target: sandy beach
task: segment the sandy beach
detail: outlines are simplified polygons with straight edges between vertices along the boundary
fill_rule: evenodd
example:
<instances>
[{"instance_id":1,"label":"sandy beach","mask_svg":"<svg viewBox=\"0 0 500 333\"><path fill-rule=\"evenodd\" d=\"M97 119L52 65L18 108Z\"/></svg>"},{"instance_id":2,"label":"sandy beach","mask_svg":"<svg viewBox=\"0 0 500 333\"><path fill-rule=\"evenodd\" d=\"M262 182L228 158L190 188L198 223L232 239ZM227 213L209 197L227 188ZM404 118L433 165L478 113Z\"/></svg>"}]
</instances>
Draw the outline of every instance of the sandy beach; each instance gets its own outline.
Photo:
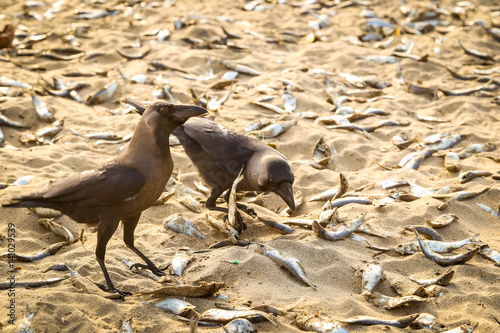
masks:
<instances>
[{"instance_id":1,"label":"sandy beach","mask_svg":"<svg viewBox=\"0 0 500 333\"><path fill-rule=\"evenodd\" d=\"M295 317L317 314L335 323L357 316L396 319L414 314L429 314L435 318L434 326L401 328L385 325L369 326L341 323L348 332L439 332L470 324L479 333L500 331L500 265L480 254L487 248L500 252L499 204L500 154L500 6L493 1L323 1L159 1L53 0L25 1L3 0L0 4L0 28L9 23L17 27L12 47L0 50L0 114L6 118L0 124L5 140L0 145L0 202L16 193L27 193L55 180L100 166L121 153L141 116L122 102L129 98L147 105L156 101L189 104L208 103L209 117L229 130L242 134L257 121L280 124L287 130L273 137L265 137L266 128L247 133L273 146L287 157L296 178L292 188L304 198L295 213L285 214L286 203L273 193L247 193L238 200L253 207L260 217L282 223L294 219L321 221L327 199L309 201L326 190L338 188L341 173L349 184L343 198L366 198L370 204L351 203L339 207L336 224L349 225L365 214L367 222L349 238L333 241L317 237L311 229L295 226L288 234L243 214L247 229L239 236L242 240L265 244L299 260L315 290L257 251L257 245L226 247L196 254L176 282L197 286L218 281L224 286L210 297L180 297L195 306L199 314L218 305L237 309L267 305L284 310L283 314L253 324L259 332L301 332ZM96 233L64 215L52 219L78 237L84 227L85 241L66 245L55 254L33 262L16 261L14 271L7 260L0 260L1 283L13 276L19 282L64 278L60 282L35 288L15 287L15 297L0 289L0 331L16 333L28 311L37 313L30 320L32 332L116 332L130 327L135 332L189 332L189 323L154 305L168 296L140 294L168 285L129 270L121 258L141 263L141 259L124 245L121 225L108 243L105 263L117 288L134 294L122 300L110 298L92 282L105 283L95 256ZM222 222L223 214L205 209L206 195L196 189L195 182L203 181L181 145L171 143L175 184L168 184L166 191L176 190L173 197L144 211L135 233L135 244L159 267L168 266L179 249L202 250L228 237L207 222L207 214ZM42 217L26 208L0 208L0 252L5 253L14 228L16 255L32 255L64 239L38 223ZM414 254L401 254L393 249L418 239L408 226L424 226L444 214L457 216L453 223L434 230L447 242L460 241L479 234L464 246L441 256L460 255L478 247L482 250L465 263L444 267L426 257L418 248ZM455 273L449 284L419 293L421 299L390 310L372 303L369 297L405 297L420 285L409 279L434 279L450 269ZM208 237L202 239L165 229L163 220L179 212ZM370 263L382 268L383 276L370 293L363 295L362 276ZM198 213L181 204L184 186L192 190L200 208ZM31 93L44 103L54 118L46 122L37 115ZM94 139L88 135L108 131L120 136L117 140ZM46 269L61 262L71 266L78 274ZM117 83L107 98L93 97L101 88ZM10 324L7 307L15 300L15 325ZM220 328L198 326L198 332L222 332ZM460 179L467 172L483 171L483 176ZM52 137L38 131L59 125ZM32 176L26 185L11 185L24 176ZM327 153L313 151L320 138ZM53 86L55 78L62 80L67 87ZM402 183L396 186L387 185L390 178ZM328 224L324 229L332 233L336 227ZM253 69L250 74L236 64ZM23 128L5 124L19 122Z\"/></svg>"}]
</instances>

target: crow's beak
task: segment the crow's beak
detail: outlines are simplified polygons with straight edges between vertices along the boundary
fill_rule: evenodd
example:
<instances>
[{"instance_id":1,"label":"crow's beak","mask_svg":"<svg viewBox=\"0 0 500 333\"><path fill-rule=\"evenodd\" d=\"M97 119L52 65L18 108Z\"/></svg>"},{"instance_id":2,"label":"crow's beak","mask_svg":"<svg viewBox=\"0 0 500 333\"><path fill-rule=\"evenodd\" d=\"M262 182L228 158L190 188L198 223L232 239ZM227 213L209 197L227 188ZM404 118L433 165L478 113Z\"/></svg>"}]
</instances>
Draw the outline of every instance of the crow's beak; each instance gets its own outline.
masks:
<instances>
[{"instance_id":1,"label":"crow's beak","mask_svg":"<svg viewBox=\"0 0 500 333\"><path fill-rule=\"evenodd\" d=\"M275 192L277 194L281 197L294 213L295 211L295 204L293 195L292 184L288 182L283 182L277 186Z\"/></svg>"},{"instance_id":2,"label":"crow's beak","mask_svg":"<svg viewBox=\"0 0 500 333\"><path fill-rule=\"evenodd\" d=\"M175 105L175 110L171 115L173 119L179 121L183 122L187 120L189 118L195 116L204 115L202 114L208 113L206 109L202 107L194 105Z\"/></svg>"},{"instance_id":3,"label":"crow's beak","mask_svg":"<svg viewBox=\"0 0 500 333\"><path fill-rule=\"evenodd\" d=\"M136 112L141 115L143 114L146 108L146 107L141 104L137 102L132 100L127 99L123 102L130 105L134 107Z\"/></svg>"}]
</instances>

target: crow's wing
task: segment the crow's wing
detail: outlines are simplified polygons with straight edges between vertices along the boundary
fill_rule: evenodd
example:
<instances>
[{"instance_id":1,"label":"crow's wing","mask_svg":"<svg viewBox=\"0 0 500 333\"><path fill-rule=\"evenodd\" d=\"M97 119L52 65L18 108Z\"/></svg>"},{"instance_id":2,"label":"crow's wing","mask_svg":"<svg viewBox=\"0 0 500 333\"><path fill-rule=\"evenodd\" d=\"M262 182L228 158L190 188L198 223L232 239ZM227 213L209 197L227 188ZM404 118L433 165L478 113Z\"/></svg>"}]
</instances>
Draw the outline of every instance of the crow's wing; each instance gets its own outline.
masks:
<instances>
[{"instance_id":1,"label":"crow's wing","mask_svg":"<svg viewBox=\"0 0 500 333\"><path fill-rule=\"evenodd\" d=\"M78 175L66 178L53 183L49 188L42 196L42 200L58 202L74 202L81 206L104 205L108 205L132 199L139 194L146 181L144 175L137 170L127 166L115 164L108 164L97 169L86 171Z\"/></svg>"},{"instance_id":2,"label":"crow's wing","mask_svg":"<svg viewBox=\"0 0 500 333\"><path fill-rule=\"evenodd\" d=\"M183 126L184 131L191 139L195 141L201 146L203 150L214 158L218 167L231 173L238 173L242 167L246 165L251 157L260 147L252 141L254 139L241 135L237 134L208 119L193 117L188 120ZM185 146L185 150L190 148Z\"/></svg>"}]
</instances>

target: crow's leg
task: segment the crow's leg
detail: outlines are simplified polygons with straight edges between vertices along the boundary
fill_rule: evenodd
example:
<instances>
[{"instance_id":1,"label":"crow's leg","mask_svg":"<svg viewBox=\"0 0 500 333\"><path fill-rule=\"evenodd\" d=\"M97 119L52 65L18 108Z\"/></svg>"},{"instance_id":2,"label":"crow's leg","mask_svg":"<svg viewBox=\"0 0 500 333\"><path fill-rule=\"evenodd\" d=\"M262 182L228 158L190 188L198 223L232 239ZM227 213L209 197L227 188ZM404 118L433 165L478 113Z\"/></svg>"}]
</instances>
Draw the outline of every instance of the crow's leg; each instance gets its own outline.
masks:
<instances>
[{"instance_id":1,"label":"crow's leg","mask_svg":"<svg viewBox=\"0 0 500 333\"><path fill-rule=\"evenodd\" d=\"M105 265L104 261L106 249L106 245L117 228L120 220L117 218L101 218L98 227L97 239L96 254L96 258L100 266L105 278L107 286L109 291L118 293L123 297L132 294L130 293L121 291L115 288L111 280L108 272Z\"/></svg>"},{"instance_id":2,"label":"crow's leg","mask_svg":"<svg viewBox=\"0 0 500 333\"><path fill-rule=\"evenodd\" d=\"M123 238L125 243L127 247L134 251L137 255L141 257L146 264L147 265L136 264L130 268L137 267L148 268L155 274L159 276L167 275L155 266L153 262L148 258L134 246L134 232L139 220L141 214L122 220L124 235L123 233Z\"/></svg>"}]
</instances>

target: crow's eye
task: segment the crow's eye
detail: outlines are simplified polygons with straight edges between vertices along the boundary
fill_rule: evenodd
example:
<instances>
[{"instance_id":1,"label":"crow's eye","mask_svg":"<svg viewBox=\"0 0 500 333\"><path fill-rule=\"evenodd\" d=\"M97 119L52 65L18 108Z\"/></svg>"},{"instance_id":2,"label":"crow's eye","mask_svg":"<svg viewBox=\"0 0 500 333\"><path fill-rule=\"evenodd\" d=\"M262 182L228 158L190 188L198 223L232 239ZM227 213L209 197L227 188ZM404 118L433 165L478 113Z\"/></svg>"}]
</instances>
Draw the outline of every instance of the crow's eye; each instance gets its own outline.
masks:
<instances>
[{"instance_id":1,"label":"crow's eye","mask_svg":"<svg viewBox=\"0 0 500 333\"><path fill-rule=\"evenodd\" d=\"M159 113L166 114L169 112L169 107L171 106L167 105L162 105L164 106L161 106L159 111L161 112Z\"/></svg>"}]
</instances>

